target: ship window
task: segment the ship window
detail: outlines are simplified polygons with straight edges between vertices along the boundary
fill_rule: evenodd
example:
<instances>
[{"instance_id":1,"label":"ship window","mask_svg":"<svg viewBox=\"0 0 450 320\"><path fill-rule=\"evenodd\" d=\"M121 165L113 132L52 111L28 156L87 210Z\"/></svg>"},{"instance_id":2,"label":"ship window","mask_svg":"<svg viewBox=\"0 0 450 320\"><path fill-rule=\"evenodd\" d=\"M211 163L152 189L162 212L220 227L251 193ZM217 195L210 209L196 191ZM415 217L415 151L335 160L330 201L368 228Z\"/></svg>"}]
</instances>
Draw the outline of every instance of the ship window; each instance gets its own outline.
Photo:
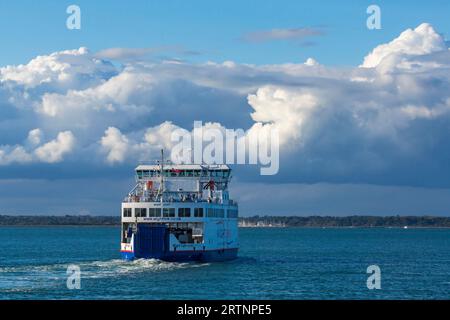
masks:
<instances>
[{"instance_id":1,"label":"ship window","mask_svg":"<svg viewBox=\"0 0 450 320\"><path fill-rule=\"evenodd\" d=\"M226 212L222 209L207 208L206 214L208 217L209 218L223 218L225 216L224 212Z\"/></svg>"},{"instance_id":2,"label":"ship window","mask_svg":"<svg viewBox=\"0 0 450 320\"><path fill-rule=\"evenodd\" d=\"M203 217L203 208L195 208L194 211L194 217Z\"/></svg>"},{"instance_id":3,"label":"ship window","mask_svg":"<svg viewBox=\"0 0 450 320\"><path fill-rule=\"evenodd\" d=\"M238 210L233 209L229 209L227 212L227 217L230 218L237 218L238 216Z\"/></svg>"},{"instance_id":4,"label":"ship window","mask_svg":"<svg viewBox=\"0 0 450 320\"><path fill-rule=\"evenodd\" d=\"M175 208L163 208L163 217L175 217Z\"/></svg>"},{"instance_id":5,"label":"ship window","mask_svg":"<svg viewBox=\"0 0 450 320\"><path fill-rule=\"evenodd\" d=\"M145 208L135 208L135 217L146 217L147 215L147 209Z\"/></svg>"},{"instance_id":6,"label":"ship window","mask_svg":"<svg viewBox=\"0 0 450 320\"><path fill-rule=\"evenodd\" d=\"M191 209L189 208L179 208L178 211L178 216L181 217L190 217L191 215Z\"/></svg>"},{"instance_id":7,"label":"ship window","mask_svg":"<svg viewBox=\"0 0 450 320\"><path fill-rule=\"evenodd\" d=\"M161 215L161 209L159 208L149 208L149 217L160 217Z\"/></svg>"},{"instance_id":8,"label":"ship window","mask_svg":"<svg viewBox=\"0 0 450 320\"><path fill-rule=\"evenodd\" d=\"M223 218L224 216L224 209L207 208L207 217L219 218Z\"/></svg>"},{"instance_id":9,"label":"ship window","mask_svg":"<svg viewBox=\"0 0 450 320\"><path fill-rule=\"evenodd\" d=\"M124 208L123 211L123 217L131 217L132 215L132 209L130 208Z\"/></svg>"}]
</instances>

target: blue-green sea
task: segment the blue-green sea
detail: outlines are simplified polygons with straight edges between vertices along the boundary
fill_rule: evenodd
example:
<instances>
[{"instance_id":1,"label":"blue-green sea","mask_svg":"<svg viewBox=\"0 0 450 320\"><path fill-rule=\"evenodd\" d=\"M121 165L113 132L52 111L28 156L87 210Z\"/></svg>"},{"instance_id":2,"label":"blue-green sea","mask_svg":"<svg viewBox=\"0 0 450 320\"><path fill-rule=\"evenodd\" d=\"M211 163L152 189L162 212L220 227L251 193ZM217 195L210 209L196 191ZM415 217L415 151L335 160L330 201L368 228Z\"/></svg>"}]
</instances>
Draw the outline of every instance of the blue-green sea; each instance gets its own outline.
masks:
<instances>
[{"instance_id":1,"label":"blue-green sea","mask_svg":"<svg viewBox=\"0 0 450 320\"><path fill-rule=\"evenodd\" d=\"M239 258L233 261L221 263L171 263L154 260L139 260L128 262L119 259L119 227L1 227L0 232L0 299L7 299L450 299L450 229L320 228L241 228ZM370 265L379 265L381 289L368 290L366 282L369 275L366 269ZM67 265L77 265L80 269L80 289L67 289Z\"/></svg>"}]
</instances>

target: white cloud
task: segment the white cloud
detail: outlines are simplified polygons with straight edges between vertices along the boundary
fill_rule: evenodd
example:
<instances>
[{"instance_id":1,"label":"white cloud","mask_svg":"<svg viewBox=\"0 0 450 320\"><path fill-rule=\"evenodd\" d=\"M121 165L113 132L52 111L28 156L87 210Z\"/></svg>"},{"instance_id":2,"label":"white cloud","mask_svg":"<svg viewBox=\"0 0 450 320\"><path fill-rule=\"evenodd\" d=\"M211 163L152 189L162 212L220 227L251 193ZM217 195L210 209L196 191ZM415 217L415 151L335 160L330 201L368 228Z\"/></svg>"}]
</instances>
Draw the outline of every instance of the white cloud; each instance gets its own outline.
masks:
<instances>
[{"instance_id":1,"label":"white cloud","mask_svg":"<svg viewBox=\"0 0 450 320\"><path fill-rule=\"evenodd\" d=\"M105 135L101 139L100 143L103 149L107 154L106 158L109 163L113 164L116 162L123 162L127 153L129 146L129 142L126 136L121 133L120 130L114 127L110 127L105 131Z\"/></svg>"},{"instance_id":2,"label":"white cloud","mask_svg":"<svg viewBox=\"0 0 450 320\"><path fill-rule=\"evenodd\" d=\"M317 66L320 64L313 58L309 57L305 62L304 64L308 66Z\"/></svg>"},{"instance_id":3,"label":"white cloud","mask_svg":"<svg viewBox=\"0 0 450 320\"><path fill-rule=\"evenodd\" d=\"M319 98L309 92L302 92L302 90L288 88L277 86L268 86L258 89L256 94L248 96L248 102L253 107L254 111L251 115L256 122L263 123L270 123L280 131L280 143L287 143L291 139L297 139L301 137L304 122L308 120L312 114L319 106Z\"/></svg>"},{"instance_id":4,"label":"white cloud","mask_svg":"<svg viewBox=\"0 0 450 320\"><path fill-rule=\"evenodd\" d=\"M0 146L0 165L9 165L13 163L17 163L22 164L27 163L32 161L32 156L25 150L23 146L16 146L12 147L6 146Z\"/></svg>"},{"instance_id":5,"label":"white cloud","mask_svg":"<svg viewBox=\"0 0 450 320\"><path fill-rule=\"evenodd\" d=\"M43 137L43 133L41 129L37 128L38 129L34 129L29 132L28 137L27 139L30 144L34 146L39 145L41 144Z\"/></svg>"},{"instance_id":6,"label":"white cloud","mask_svg":"<svg viewBox=\"0 0 450 320\"><path fill-rule=\"evenodd\" d=\"M34 152L37 157L40 161L50 163L54 163L62 161L64 155L72 151L74 147L75 143L75 138L73 134L69 131L60 132L55 140L53 140L37 148Z\"/></svg>"},{"instance_id":7,"label":"white cloud","mask_svg":"<svg viewBox=\"0 0 450 320\"><path fill-rule=\"evenodd\" d=\"M442 36L438 34L430 24L426 23L423 23L414 29L408 29L401 33L399 37L388 43L377 46L372 52L365 57L362 67L370 68L378 66L383 59L393 59L397 60L400 58L405 58L410 55L422 55L429 54L433 52L446 50L447 48L445 41Z\"/></svg>"},{"instance_id":8,"label":"white cloud","mask_svg":"<svg viewBox=\"0 0 450 320\"><path fill-rule=\"evenodd\" d=\"M52 84L59 87L67 85L82 85L82 82L89 83L93 83L89 80L98 80L104 78L105 75L111 74L116 72L115 68L111 63L92 57L87 48L82 47L78 49L56 52L46 56L39 56L33 59L27 65L7 66L0 69L0 83L8 81L31 88L46 84Z\"/></svg>"},{"instance_id":9,"label":"white cloud","mask_svg":"<svg viewBox=\"0 0 450 320\"><path fill-rule=\"evenodd\" d=\"M36 162L54 163L62 161L64 155L73 151L75 141L75 137L70 131L60 132L57 136L57 138L42 145L43 134L41 129L34 129L29 132L24 145L0 145L0 165L8 165L16 163L21 164Z\"/></svg>"},{"instance_id":10,"label":"white cloud","mask_svg":"<svg viewBox=\"0 0 450 320\"><path fill-rule=\"evenodd\" d=\"M450 149L447 139L450 122L450 52L445 45L445 39L428 24L401 33L397 39L376 48L365 58L362 67L335 68L319 64L311 58L304 63L261 65L242 64L231 61L221 63L209 62L205 64L130 62L120 69L81 48L38 57L26 65L1 68L0 77L0 112L7 119L0 124L0 134L5 137L19 122L20 130L2 143L0 161L4 164L23 163L56 159L60 162L68 157L49 152L39 160L34 150L44 145L44 135L53 136L70 130L77 139L77 149L71 156L89 162L107 161L112 164L129 163L154 158L161 146L171 148L169 132L177 128L190 130L194 119L228 128L242 128L247 132L275 128L279 130L281 146L280 175L285 170L296 173L286 179L358 180L378 183L436 183L444 180ZM15 137L25 136L31 128L41 128L24 141L14 141ZM422 182L415 172L414 163L420 163L423 176ZM305 170L293 170L300 165Z\"/></svg>"},{"instance_id":11,"label":"white cloud","mask_svg":"<svg viewBox=\"0 0 450 320\"><path fill-rule=\"evenodd\" d=\"M155 127L147 129L145 136L145 141L151 145L154 145L160 148L164 148L168 149L172 147L173 143L171 140L171 135L173 131L180 128L180 127L172 124L172 122L167 121Z\"/></svg>"},{"instance_id":12,"label":"white cloud","mask_svg":"<svg viewBox=\"0 0 450 320\"><path fill-rule=\"evenodd\" d=\"M103 110L112 113L118 111L133 113L138 112L140 107L143 102L143 96L151 90L153 81L150 74L139 73L132 70L126 69L118 75L111 78L107 81L98 85L82 90L69 90L66 94L52 93L45 93L42 98L42 104L37 106L37 111L45 115L52 117L72 115L77 116L84 116L86 112L95 112Z\"/></svg>"},{"instance_id":13,"label":"white cloud","mask_svg":"<svg viewBox=\"0 0 450 320\"><path fill-rule=\"evenodd\" d=\"M189 132L176 125L169 121L167 121L156 126L148 128L143 132L136 133L132 133L128 136L122 133L118 128L110 127L106 130L100 141L101 149L106 155L106 161L111 164L118 163L123 163L124 161L133 162L158 159L161 148L169 152L178 141L172 141L172 133L180 129L184 132ZM203 127L206 128L221 126L219 124L205 123Z\"/></svg>"}]
</instances>

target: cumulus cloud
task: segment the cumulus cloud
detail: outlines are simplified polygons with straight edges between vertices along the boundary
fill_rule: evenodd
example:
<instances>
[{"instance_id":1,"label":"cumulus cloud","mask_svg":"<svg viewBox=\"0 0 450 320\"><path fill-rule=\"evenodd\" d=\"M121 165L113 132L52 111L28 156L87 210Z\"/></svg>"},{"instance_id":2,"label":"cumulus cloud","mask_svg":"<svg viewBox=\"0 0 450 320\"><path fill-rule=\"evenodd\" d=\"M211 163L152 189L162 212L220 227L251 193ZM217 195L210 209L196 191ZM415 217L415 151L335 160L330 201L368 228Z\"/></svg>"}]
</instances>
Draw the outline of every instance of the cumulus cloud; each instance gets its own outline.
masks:
<instances>
[{"instance_id":1,"label":"cumulus cloud","mask_svg":"<svg viewBox=\"0 0 450 320\"><path fill-rule=\"evenodd\" d=\"M34 146L41 144L43 137L43 133L41 129L37 128L38 129L34 129L29 132L28 137L27 139L30 144Z\"/></svg>"},{"instance_id":2,"label":"cumulus cloud","mask_svg":"<svg viewBox=\"0 0 450 320\"><path fill-rule=\"evenodd\" d=\"M401 33L399 37L388 43L377 46L374 50L365 57L362 66L368 68L376 67L384 59L390 58L391 59L407 58L410 55L424 55L439 51L447 50L447 46L444 38L436 32L432 26L426 22L413 29L408 29Z\"/></svg>"},{"instance_id":3,"label":"cumulus cloud","mask_svg":"<svg viewBox=\"0 0 450 320\"><path fill-rule=\"evenodd\" d=\"M112 164L116 162L123 162L127 152L128 148L128 139L120 131L120 130L114 127L110 127L105 131L105 135L101 139L100 143L103 149L107 154L106 158L108 162Z\"/></svg>"},{"instance_id":4,"label":"cumulus cloud","mask_svg":"<svg viewBox=\"0 0 450 320\"><path fill-rule=\"evenodd\" d=\"M6 146L2 145L4 146L0 146L0 165L9 165L13 163L17 163L22 164L27 163L32 161L32 156L25 150L23 146Z\"/></svg>"},{"instance_id":5,"label":"cumulus cloud","mask_svg":"<svg viewBox=\"0 0 450 320\"><path fill-rule=\"evenodd\" d=\"M282 144L298 140L301 136L304 122L308 120L314 110L320 107L318 98L312 94L306 91L296 89L294 90L287 88L276 86L267 86L261 88L254 94L248 96L248 102L253 108L252 118L257 122L262 123L270 123L279 130Z\"/></svg>"},{"instance_id":6,"label":"cumulus cloud","mask_svg":"<svg viewBox=\"0 0 450 320\"><path fill-rule=\"evenodd\" d=\"M171 134L176 130L181 128L175 125L170 121L166 121L161 124L155 127L147 129L145 133L145 141L150 145L155 146L160 149L162 148L167 149L171 149L174 143L171 139Z\"/></svg>"},{"instance_id":7,"label":"cumulus cloud","mask_svg":"<svg viewBox=\"0 0 450 320\"><path fill-rule=\"evenodd\" d=\"M304 64L308 66L318 66L319 64L315 59L310 57L310 58L307 59Z\"/></svg>"},{"instance_id":8,"label":"cumulus cloud","mask_svg":"<svg viewBox=\"0 0 450 320\"><path fill-rule=\"evenodd\" d=\"M157 126L152 127L138 133L132 133L128 136L115 127L109 127L104 133L99 142L101 147L101 151L106 155L106 162L113 164L118 163L149 160L155 158L155 155L159 155L159 150L161 149L170 150L174 144L171 139L172 133L176 130L181 128L167 121Z\"/></svg>"},{"instance_id":9,"label":"cumulus cloud","mask_svg":"<svg viewBox=\"0 0 450 320\"><path fill-rule=\"evenodd\" d=\"M24 144L25 145L0 145L0 165L8 165L16 163L23 164L34 162L54 163L63 161L65 155L73 151L75 143L75 138L71 131L60 132L55 139L43 144L42 143L42 131L39 129L34 129L29 132L28 137Z\"/></svg>"},{"instance_id":10,"label":"cumulus cloud","mask_svg":"<svg viewBox=\"0 0 450 320\"><path fill-rule=\"evenodd\" d=\"M75 148L68 134L58 135L70 131L77 139L77 147L70 155L87 163L105 161L113 165L123 163L134 165L136 161L153 158L160 148L172 148L169 133L177 129L191 130L193 121L198 120L225 128L241 128L248 132L276 128L280 134L281 152L280 175L274 179L296 182L328 181L448 186L450 148L447 137L450 119L450 54L444 38L427 23L407 30L390 42L377 47L365 57L360 67L335 68L319 64L312 58L303 63L263 65L240 64L232 61L195 64L180 62L151 63L130 61L120 68L83 48L37 57L24 66L8 66L0 69L0 112L8 121L0 123L0 135L9 139L0 149L0 160L2 164L64 161ZM307 36L308 32L296 30L285 33L277 31L268 35L280 39ZM45 136L58 137L45 149ZM8 134L16 123L21 120L17 134ZM27 141L14 141L19 137L28 135ZM37 131L28 132L32 128L41 128Z\"/></svg>"},{"instance_id":11,"label":"cumulus cloud","mask_svg":"<svg viewBox=\"0 0 450 320\"><path fill-rule=\"evenodd\" d=\"M63 160L63 156L68 153L72 151L75 144L75 138L70 131L66 131L58 134L57 138L37 148L34 152L39 160L43 162L52 163L59 162Z\"/></svg>"},{"instance_id":12,"label":"cumulus cloud","mask_svg":"<svg viewBox=\"0 0 450 320\"><path fill-rule=\"evenodd\" d=\"M110 63L92 56L87 48L82 47L78 49L56 52L46 56L39 56L33 59L27 65L9 66L0 68L0 83L11 82L17 85L23 85L28 88L33 88L41 85L52 84L59 87L64 86L74 86L72 85L82 86L82 81L91 84L97 80L103 79L108 76L116 72L115 67Z\"/></svg>"},{"instance_id":13,"label":"cumulus cloud","mask_svg":"<svg viewBox=\"0 0 450 320\"><path fill-rule=\"evenodd\" d=\"M85 115L85 112L100 111L104 110L110 113L118 111L133 113L139 112L139 107L143 105L145 96L152 88L153 77L149 74L137 73L129 69L125 69L119 75L112 77L107 81L95 86L82 90L70 90L66 93L62 94L58 93L45 93L42 97L42 102L37 107L36 111L45 115L52 117L67 117L71 115L79 117Z\"/></svg>"}]
</instances>

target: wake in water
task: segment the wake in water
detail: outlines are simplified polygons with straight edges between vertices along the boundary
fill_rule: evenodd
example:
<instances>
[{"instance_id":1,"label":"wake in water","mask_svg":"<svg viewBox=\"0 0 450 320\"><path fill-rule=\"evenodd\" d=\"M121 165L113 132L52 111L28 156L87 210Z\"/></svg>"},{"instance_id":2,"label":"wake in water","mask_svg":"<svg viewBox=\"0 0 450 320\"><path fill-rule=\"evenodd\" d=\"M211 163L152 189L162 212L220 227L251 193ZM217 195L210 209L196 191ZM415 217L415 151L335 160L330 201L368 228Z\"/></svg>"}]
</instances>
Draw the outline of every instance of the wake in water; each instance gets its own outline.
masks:
<instances>
[{"instance_id":1,"label":"wake in water","mask_svg":"<svg viewBox=\"0 0 450 320\"><path fill-rule=\"evenodd\" d=\"M200 267L210 265L208 264L184 263L169 262L153 259L138 259L131 261L126 261L118 259L107 261L97 261L79 264L81 270L87 270L83 273L83 277L88 278L101 278L123 274L168 271L179 269Z\"/></svg>"},{"instance_id":2,"label":"wake in water","mask_svg":"<svg viewBox=\"0 0 450 320\"><path fill-rule=\"evenodd\" d=\"M207 266L210 264L166 262L154 259L139 259L131 261L127 261L120 259L112 259L114 260L85 262L65 264L37 265L30 265L6 267L0 267L0 293L15 292L19 291L24 292L36 289L64 285L67 278L67 269L69 265L76 265L80 267L82 279L93 279L113 277L143 273L158 272L164 272L187 268L195 268Z\"/></svg>"}]
</instances>

